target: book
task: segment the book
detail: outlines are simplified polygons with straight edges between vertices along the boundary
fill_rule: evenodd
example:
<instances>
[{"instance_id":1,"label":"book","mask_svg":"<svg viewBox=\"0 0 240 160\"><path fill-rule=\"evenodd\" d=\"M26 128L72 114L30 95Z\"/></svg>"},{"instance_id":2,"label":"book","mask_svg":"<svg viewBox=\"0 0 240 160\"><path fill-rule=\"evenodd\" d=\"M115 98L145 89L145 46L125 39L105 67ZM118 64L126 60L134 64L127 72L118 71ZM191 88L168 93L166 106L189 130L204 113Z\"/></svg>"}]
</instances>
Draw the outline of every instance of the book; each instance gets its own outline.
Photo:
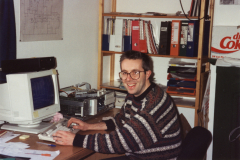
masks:
<instances>
[{"instance_id":1,"label":"book","mask_svg":"<svg viewBox=\"0 0 240 160\"><path fill-rule=\"evenodd\" d=\"M145 22L144 20L140 20L139 23L140 30L139 45L140 52L145 53L147 53L147 46L146 33L145 24L144 26Z\"/></svg>"},{"instance_id":2,"label":"book","mask_svg":"<svg viewBox=\"0 0 240 160\"><path fill-rule=\"evenodd\" d=\"M197 57L198 53L198 46L199 30L199 20L190 20L188 24L188 34L187 45L187 49L186 56L189 57Z\"/></svg>"},{"instance_id":3,"label":"book","mask_svg":"<svg viewBox=\"0 0 240 160\"><path fill-rule=\"evenodd\" d=\"M192 13L192 16L196 16L197 12L197 8L199 0L195 0Z\"/></svg>"},{"instance_id":4,"label":"book","mask_svg":"<svg viewBox=\"0 0 240 160\"><path fill-rule=\"evenodd\" d=\"M160 33L160 37L159 48L158 53L161 55L170 55L170 51L171 35L171 26L172 22L170 21L162 21L161 24Z\"/></svg>"},{"instance_id":5,"label":"book","mask_svg":"<svg viewBox=\"0 0 240 160\"><path fill-rule=\"evenodd\" d=\"M186 63L182 62L184 63L172 63L168 64L168 66L172 66L185 67L197 67L197 65L196 64L198 63L193 63L189 62L190 63Z\"/></svg>"},{"instance_id":6,"label":"book","mask_svg":"<svg viewBox=\"0 0 240 160\"><path fill-rule=\"evenodd\" d=\"M150 42L150 36L149 32L150 34L148 27L148 22L145 21L145 27L146 35L147 47L147 51L149 54L153 54L152 53Z\"/></svg>"},{"instance_id":7,"label":"book","mask_svg":"<svg viewBox=\"0 0 240 160\"><path fill-rule=\"evenodd\" d=\"M116 18L115 21L115 42L114 51L122 52L123 50L123 19L119 18Z\"/></svg>"},{"instance_id":8,"label":"book","mask_svg":"<svg viewBox=\"0 0 240 160\"><path fill-rule=\"evenodd\" d=\"M204 36L203 41L204 39L203 43L203 47L202 54L204 56L208 56L209 52L209 41L210 27L210 21L208 20L206 20L204 26Z\"/></svg>"},{"instance_id":9,"label":"book","mask_svg":"<svg viewBox=\"0 0 240 160\"><path fill-rule=\"evenodd\" d=\"M196 75L189 74L179 73L169 73L167 77L168 80L179 80L192 81L196 81Z\"/></svg>"},{"instance_id":10,"label":"book","mask_svg":"<svg viewBox=\"0 0 240 160\"><path fill-rule=\"evenodd\" d=\"M132 46L130 45L132 44L131 39L132 41L131 34L131 20L124 19L123 24L124 22L123 26L124 24L123 32L124 30L123 37L123 50L124 52L130 50L131 50Z\"/></svg>"},{"instance_id":11,"label":"book","mask_svg":"<svg viewBox=\"0 0 240 160\"><path fill-rule=\"evenodd\" d=\"M179 56L186 56L187 47L187 43L188 27L188 21L181 21L181 26L180 39L180 43L179 48L180 46L179 51Z\"/></svg>"},{"instance_id":12,"label":"book","mask_svg":"<svg viewBox=\"0 0 240 160\"><path fill-rule=\"evenodd\" d=\"M158 51L157 46L155 42L154 33L153 35L152 25L150 21L148 21L147 24L148 35L149 37L149 42L152 55L153 54L158 54Z\"/></svg>"},{"instance_id":13,"label":"book","mask_svg":"<svg viewBox=\"0 0 240 160\"><path fill-rule=\"evenodd\" d=\"M139 51L140 51L139 45L140 31L139 20L132 20L132 50Z\"/></svg>"},{"instance_id":14,"label":"book","mask_svg":"<svg viewBox=\"0 0 240 160\"><path fill-rule=\"evenodd\" d=\"M110 19L108 18L104 20L104 26L102 38L102 50L107 51L109 51L109 46L110 36L110 32L109 23Z\"/></svg>"},{"instance_id":15,"label":"book","mask_svg":"<svg viewBox=\"0 0 240 160\"><path fill-rule=\"evenodd\" d=\"M196 82L194 81L178 80L169 79L168 83L167 81L167 86L173 87L177 87L192 88L196 88Z\"/></svg>"},{"instance_id":16,"label":"book","mask_svg":"<svg viewBox=\"0 0 240 160\"><path fill-rule=\"evenodd\" d=\"M154 33L153 26L149 20L151 34L152 46L154 53L154 54L158 54L158 49L155 39Z\"/></svg>"},{"instance_id":17,"label":"book","mask_svg":"<svg viewBox=\"0 0 240 160\"><path fill-rule=\"evenodd\" d=\"M180 33L180 25L181 21L179 20L172 20L172 24L171 37L170 53L170 55L174 56L178 56L179 54L179 49Z\"/></svg>"},{"instance_id":18,"label":"book","mask_svg":"<svg viewBox=\"0 0 240 160\"><path fill-rule=\"evenodd\" d=\"M109 21L109 37L110 35L109 44L109 51L114 51L115 49L115 19L110 18Z\"/></svg>"},{"instance_id":19,"label":"book","mask_svg":"<svg viewBox=\"0 0 240 160\"><path fill-rule=\"evenodd\" d=\"M193 9L195 1L196 0L192 0L189 12L189 16L192 16Z\"/></svg>"}]
</instances>

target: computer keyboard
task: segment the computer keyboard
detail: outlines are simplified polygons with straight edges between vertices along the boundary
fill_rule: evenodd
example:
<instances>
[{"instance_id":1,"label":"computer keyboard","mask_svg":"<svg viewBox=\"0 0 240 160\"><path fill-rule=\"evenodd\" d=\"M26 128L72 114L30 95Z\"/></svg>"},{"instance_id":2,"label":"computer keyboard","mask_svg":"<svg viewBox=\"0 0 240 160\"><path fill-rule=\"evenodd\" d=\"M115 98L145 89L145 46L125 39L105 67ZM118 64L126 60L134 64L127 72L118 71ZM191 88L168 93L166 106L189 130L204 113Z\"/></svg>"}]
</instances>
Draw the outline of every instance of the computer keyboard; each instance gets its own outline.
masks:
<instances>
[{"instance_id":1,"label":"computer keyboard","mask_svg":"<svg viewBox=\"0 0 240 160\"><path fill-rule=\"evenodd\" d=\"M78 129L74 129L71 127L68 128L67 125L68 119L64 118L59 121L50 126L49 128L42 132L43 133L38 134L39 139L49 141L55 142L55 140L53 138L52 134L58 131L58 130L69 131L75 134L79 131Z\"/></svg>"}]
</instances>

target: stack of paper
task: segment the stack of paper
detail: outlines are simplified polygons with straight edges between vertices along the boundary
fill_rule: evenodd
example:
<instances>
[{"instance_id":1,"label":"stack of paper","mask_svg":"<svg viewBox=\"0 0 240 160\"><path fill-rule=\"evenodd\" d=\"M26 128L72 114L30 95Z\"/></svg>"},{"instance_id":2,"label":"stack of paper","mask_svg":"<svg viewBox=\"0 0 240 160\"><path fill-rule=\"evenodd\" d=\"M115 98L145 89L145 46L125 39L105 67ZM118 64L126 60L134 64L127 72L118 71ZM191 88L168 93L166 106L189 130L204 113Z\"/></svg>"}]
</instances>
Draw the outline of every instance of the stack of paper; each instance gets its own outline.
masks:
<instances>
[{"instance_id":1,"label":"stack of paper","mask_svg":"<svg viewBox=\"0 0 240 160\"><path fill-rule=\"evenodd\" d=\"M32 160L43 160L41 159L47 160L51 160L58 156L60 153L60 151L47 151L39 150L25 149L30 147L28 144L20 142L13 142L5 143L8 141L14 138L19 136L21 134L13 134L12 132L4 130L1 130L0 133L0 154L12 157L26 157L31 159Z\"/></svg>"}]
</instances>

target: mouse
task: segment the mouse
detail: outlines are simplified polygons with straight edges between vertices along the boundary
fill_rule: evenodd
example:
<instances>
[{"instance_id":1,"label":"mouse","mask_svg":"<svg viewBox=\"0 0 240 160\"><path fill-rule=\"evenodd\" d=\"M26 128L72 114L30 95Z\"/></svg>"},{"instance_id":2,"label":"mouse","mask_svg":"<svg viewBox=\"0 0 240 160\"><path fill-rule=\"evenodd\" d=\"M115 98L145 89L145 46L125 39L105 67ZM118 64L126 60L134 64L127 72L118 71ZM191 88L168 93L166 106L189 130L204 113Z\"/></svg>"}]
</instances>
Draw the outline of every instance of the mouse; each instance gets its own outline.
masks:
<instances>
[{"instance_id":1,"label":"mouse","mask_svg":"<svg viewBox=\"0 0 240 160\"><path fill-rule=\"evenodd\" d=\"M79 125L76 123L71 123L69 127L70 128L72 128L74 126Z\"/></svg>"}]
</instances>

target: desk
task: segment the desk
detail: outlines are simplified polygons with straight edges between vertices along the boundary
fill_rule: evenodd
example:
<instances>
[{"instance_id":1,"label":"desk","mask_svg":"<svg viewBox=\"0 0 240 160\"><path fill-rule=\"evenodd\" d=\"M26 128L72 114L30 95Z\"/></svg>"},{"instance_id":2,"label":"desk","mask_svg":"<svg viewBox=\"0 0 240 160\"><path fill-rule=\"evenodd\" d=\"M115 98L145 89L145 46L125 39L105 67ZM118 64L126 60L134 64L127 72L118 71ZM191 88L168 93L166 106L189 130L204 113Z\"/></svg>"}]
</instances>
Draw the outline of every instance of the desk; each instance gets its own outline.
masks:
<instances>
[{"instance_id":1,"label":"desk","mask_svg":"<svg viewBox=\"0 0 240 160\"><path fill-rule=\"evenodd\" d=\"M62 146L58 145L55 147L51 147L44 145L36 143L36 141L43 142L47 142L45 141L39 140L37 134L31 134L27 133L27 135L30 135L30 138L24 140L20 140L19 137L17 137L9 141L10 142L21 142L29 144L30 148L27 149L43 150L54 151L60 150L60 154L53 160L73 160L80 159L84 157L88 156L94 153L94 151L86 149L80 147L66 146ZM93 123L100 122L102 118L103 117L112 116L112 117L116 115L120 110L120 109L115 108L108 111L107 112L97 116L94 118L88 120L87 122L89 123ZM109 133L106 131L80 131L77 133L84 134L105 133ZM22 135L24 133L18 132L13 132L17 134L17 133ZM52 142L48 142L46 143L50 143Z\"/></svg>"}]
</instances>

